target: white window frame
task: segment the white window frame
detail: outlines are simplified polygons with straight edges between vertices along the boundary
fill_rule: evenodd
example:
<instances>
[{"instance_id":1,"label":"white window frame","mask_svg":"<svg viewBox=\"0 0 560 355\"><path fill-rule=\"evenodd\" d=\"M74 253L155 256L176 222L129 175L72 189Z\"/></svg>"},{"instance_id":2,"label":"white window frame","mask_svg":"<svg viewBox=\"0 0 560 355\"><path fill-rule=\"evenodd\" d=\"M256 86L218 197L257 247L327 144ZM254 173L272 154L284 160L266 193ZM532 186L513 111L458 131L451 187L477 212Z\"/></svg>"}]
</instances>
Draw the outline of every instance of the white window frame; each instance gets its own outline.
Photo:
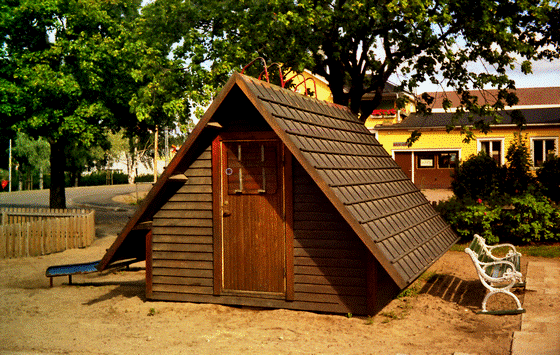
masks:
<instances>
[{"instance_id":1,"label":"white window frame","mask_svg":"<svg viewBox=\"0 0 560 355\"><path fill-rule=\"evenodd\" d=\"M479 154L482 149L482 142L490 142L499 141L500 143L500 166L501 166L505 164L505 138L503 137L490 137L488 138L477 138L477 154L478 152Z\"/></svg>"},{"instance_id":2,"label":"white window frame","mask_svg":"<svg viewBox=\"0 0 560 355\"><path fill-rule=\"evenodd\" d=\"M534 168L539 168L535 166L534 155L534 142L535 140L539 141L552 140L554 141L554 152L555 156L558 156L558 137L552 136L537 136L533 137L530 137L530 151L532 164ZM544 156L542 161L546 161L546 156Z\"/></svg>"}]
</instances>

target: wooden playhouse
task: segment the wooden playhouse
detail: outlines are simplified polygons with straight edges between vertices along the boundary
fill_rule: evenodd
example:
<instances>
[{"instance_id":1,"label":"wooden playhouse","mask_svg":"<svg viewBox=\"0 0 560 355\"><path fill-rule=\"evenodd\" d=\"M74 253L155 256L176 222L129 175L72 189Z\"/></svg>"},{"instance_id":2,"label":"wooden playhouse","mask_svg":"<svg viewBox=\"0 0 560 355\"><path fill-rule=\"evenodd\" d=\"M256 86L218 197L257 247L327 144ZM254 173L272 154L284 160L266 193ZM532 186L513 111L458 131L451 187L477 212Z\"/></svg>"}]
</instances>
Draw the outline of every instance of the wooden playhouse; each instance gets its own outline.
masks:
<instances>
[{"instance_id":1,"label":"wooden playhouse","mask_svg":"<svg viewBox=\"0 0 560 355\"><path fill-rule=\"evenodd\" d=\"M457 241L457 237L386 151L347 108L310 98L250 77L234 73L101 261L98 269L103 270L119 260L130 259L146 260L146 291L148 299L296 309L339 313L374 314L401 290L409 285Z\"/></svg>"}]
</instances>

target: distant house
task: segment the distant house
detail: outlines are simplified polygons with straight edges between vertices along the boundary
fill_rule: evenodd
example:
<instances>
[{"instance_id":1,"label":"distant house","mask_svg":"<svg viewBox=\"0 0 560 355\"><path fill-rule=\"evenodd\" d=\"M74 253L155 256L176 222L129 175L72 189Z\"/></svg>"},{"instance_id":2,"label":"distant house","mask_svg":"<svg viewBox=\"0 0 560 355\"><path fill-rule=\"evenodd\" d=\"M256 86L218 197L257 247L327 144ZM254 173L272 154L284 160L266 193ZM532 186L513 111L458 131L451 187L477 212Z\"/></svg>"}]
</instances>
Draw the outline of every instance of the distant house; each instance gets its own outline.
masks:
<instances>
[{"instance_id":1,"label":"distant house","mask_svg":"<svg viewBox=\"0 0 560 355\"><path fill-rule=\"evenodd\" d=\"M288 90L235 73L227 83L101 261L101 271L116 261L127 259L146 260L146 293L148 299L255 306L341 313L374 314L418 277L456 242L458 238L422 194L374 137L347 108L303 96Z\"/></svg>"},{"instance_id":2,"label":"distant house","mask_svg":"<svg viewBox=\"0 0 560 355\"><path fill-rule=\"evenodd\" d=\"M527 136L534 168L538 168L551 154L558 155L558 141L560 134L560 86L550 88L528 88L515 90L520 101L516 106L508 108L501 113L503 121L491 127L491 132L487 134L478 134L475 140L465 144L458 128L448 133L446 131L446 126L454 112L444 112L442 105L444 94L431 93L436 99L433 106L431 115L427 116L413 113L400 122L382 123L374 126L371 131L377 134L379 141L420 189L441 188L449 188L451 184L450 174L459 162L480 151L484 151L494 158L500 164L504 164L507 150L519 129L512 120L512 113L515 109L522 113L526 120L526 126L522 133ZM409 149L405 143L412 131L419 129L422 134L421 138ZM479 97L479 102L491 102L497 91L489 90L483 93L475 92ZM458 106L459 98L455 92L445 93L454 106ZM466 116L458 122L467 124Z\"/></svg>"},{"instance_id":3,"label":"distant house","mask_svg":"<svg viewBox=\"0 0 560 355\"><path fill-rule=\"evenodd\" d=\"M305 70L300 74L289 72L284 79L290 81L292 91L305 95L312 94L311 96L323 101L333 102L333 98L327 80L320 75L314 74L307 70Z\"/></svg>"},{"instance_id":4,"label":"distant house","mask_svg":"<svg viewBox=\"0 0 560 355\"><path fill-rule=\"evenodd\" d=\"M387 82L382 94L382 100L378 107L377 107L365 121L365 125L374 135L377 134L374 128L378 125L387 125L399 123L415 112L417 99L413 94L399 90L394 84ZM374 96L372 93L365 93L362 98L363 102L371 101ZM397 101L402 99L403 105L402 109L397 106Z\"/></svg>"}]
</instances>

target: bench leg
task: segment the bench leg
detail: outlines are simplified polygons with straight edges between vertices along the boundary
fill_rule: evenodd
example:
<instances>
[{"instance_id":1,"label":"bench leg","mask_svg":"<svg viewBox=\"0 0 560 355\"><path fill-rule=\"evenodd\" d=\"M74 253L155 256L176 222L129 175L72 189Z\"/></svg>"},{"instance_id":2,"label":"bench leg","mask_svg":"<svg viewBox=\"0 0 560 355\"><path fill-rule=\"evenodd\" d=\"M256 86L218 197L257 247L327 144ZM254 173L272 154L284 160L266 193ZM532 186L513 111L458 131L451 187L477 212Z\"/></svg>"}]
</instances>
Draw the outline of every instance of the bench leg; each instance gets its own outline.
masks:
<instances>
[{"instance_id":1,"label":"bench leg","mask_svg":"<svg viewBox=\"0 0 560 355\"><path fill-rule=\"evenodd\" d=\"M508 290L499 290L495 291L490 291L485 297L482 303L482 310L478 313L489 314L515 314L524 313L526 309L523 309L519 300L515 294ZM497 311L488 311L486 308L486 304L489 298L493 295L499 293L507 294L515 300L518 309L505 310Z\"/></svg>"},{"instance_id":2,"label":"bench leg","mask_svg":"<svg viewBox=\"0 0 560 355\"><path fill-rule=\"evenodd\" d=\"M50 288L54 287L53 286L53 277L51 277L53 276L49 277L50 281Z\"/></svg>"}]
</instances>

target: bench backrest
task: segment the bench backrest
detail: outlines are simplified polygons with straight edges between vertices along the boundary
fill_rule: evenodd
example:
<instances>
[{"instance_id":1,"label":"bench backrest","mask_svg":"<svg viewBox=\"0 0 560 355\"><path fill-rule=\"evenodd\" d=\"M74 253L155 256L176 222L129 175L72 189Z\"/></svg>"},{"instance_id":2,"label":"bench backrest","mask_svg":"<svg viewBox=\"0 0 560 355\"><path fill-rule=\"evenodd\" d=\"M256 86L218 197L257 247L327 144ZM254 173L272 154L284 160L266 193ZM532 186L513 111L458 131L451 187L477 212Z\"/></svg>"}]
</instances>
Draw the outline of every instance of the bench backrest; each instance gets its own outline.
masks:
<instances>
[{"instance_id":1,"label":"bench backrest","mask_svg":"<svg viewBox=\"0 0 560 355\"><path fill-rule=\"evenodd\" d=\"M485 242L479 235L475 234L471 243L469 246L469 250L470 248L474 253L479 254L481 250L485 244Z\"/></svg>"},{"instance_id":2,"label":"bench backrest","mask_svg":"<svg viewBox=\"0 0 560 355\"><path fill-rule=\"evenodd\" d=\"M469 246L469 248L477 257L478 261L483 262L490 262L494 260L489 256L490 253L486 246L486 244L484 238L480 237L479 235L475 234L473 240Z\"/></svg>"},{"instance_id":3,"label":"bench backrest","mask_svg":"<svg viewBox=\"0 0 560 355\"><path fill-rule=\"evenodd\" d=\"M492 264L488 265L484 265L483 263L489 263L494 260L487 261L483 261L479 260L479 256L473 251L469 248L466 248L465 251L471 258L477 270L477 274L481 280L486 279L485 275L489 277L497 278L504 274L508 269L512 269L512 267L505 263L497 265L496 266Z\"/></svg>"}]
</instances>

